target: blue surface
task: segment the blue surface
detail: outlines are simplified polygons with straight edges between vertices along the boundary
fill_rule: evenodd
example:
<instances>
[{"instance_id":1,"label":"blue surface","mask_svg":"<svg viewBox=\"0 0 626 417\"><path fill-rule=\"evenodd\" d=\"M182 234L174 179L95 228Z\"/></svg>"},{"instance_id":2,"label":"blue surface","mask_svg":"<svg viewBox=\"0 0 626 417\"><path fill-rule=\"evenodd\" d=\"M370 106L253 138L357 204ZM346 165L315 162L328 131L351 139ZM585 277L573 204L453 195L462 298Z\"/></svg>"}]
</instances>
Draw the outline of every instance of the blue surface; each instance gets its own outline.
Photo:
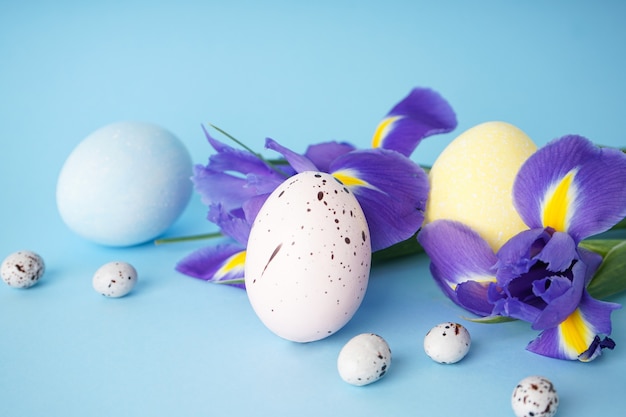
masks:
<instances>
[{"instance_id":1,"label":"blue surface","mask_svg":"<svg viewBox=\"0 0 626 417\"><path fill-rule=\"evenodd\" d=\"M461 131L487 120L505 120L523 129L540 145L557 136L578 132L601 144L625 146L624 131L626 3L480 1L288 2L96 1L0 1L0 190L0 257L24 248L41 253L49 270L37 286L23 291L0 285L0 416L87 416L136 415L165 416L333 415L360 416L404 415L501 417L512 414L509 397L518 380L535 373L551 378L560 394L562 416L615 415L626 407L626 311L613 313L615 348L590 364L557 361L527 353L523 347L537 334L524 322L484 326L463 321L474 337L471 354L456 366L434 364L423 352L422 339L429 328L442 321L460 320L464 313L443 296L433 284L425 256L406 259L373 269L366 300L352 321L338 334L317 343L295 344L275 337L256 318L243 291L209 284L175 273L173 264L200 244L106 248L88 242L71 233L60 220L55 203L56 178L66 157L78 142L101 126L121 120L141 120L159 124L182 138L196 163L204 163L210 152L199 125L212 122L259 150L267 135L301 152L308 143L340 138L366 148L378 120L414 86L431 86L447 98L458 113L460 127L453 134L427 139L413 156L417 162L428 164ZM387 339L395 356L385 379L362 389L345 384L337 375L336 358L345 341L360 332L376 332ZM91 289L91 276L100 265L119 258L135 265L140 281L131 296L108 300ZM167 236L187 235L214 230L204 219L205 210L196 196ZM612 300L626 302L624 294Z\"/></svg>"}]
</instances>

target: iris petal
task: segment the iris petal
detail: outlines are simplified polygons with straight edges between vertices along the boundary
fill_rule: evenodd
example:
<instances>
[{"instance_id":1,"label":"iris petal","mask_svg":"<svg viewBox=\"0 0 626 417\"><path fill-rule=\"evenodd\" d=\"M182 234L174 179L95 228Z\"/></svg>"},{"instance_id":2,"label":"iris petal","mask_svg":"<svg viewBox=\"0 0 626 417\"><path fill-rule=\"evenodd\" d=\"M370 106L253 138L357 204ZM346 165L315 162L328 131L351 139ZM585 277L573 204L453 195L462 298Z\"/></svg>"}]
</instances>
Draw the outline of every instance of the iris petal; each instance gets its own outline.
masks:
<instances>
[{"instance_id":1,"label":"iris petal","mask_svg":"<svg viewBox=\"0 0 626 417\"><path fill-rule=\"evenodd\" d=\"M552 298L550 292L542 295L544 300L549 300L546 306L536 318L532 324L532 328L536 330L542 330L554 327L571 315L578 308L584 289L584 283L587 266L578 260L572 269L573 276L571 280L571 284L560 296Z\"/></svg>"},{"instance_id":2,"label":"iris petal","mask_svg":"<svg viewBox=\"0 0 626 417\"><path fill-rule=\"evenodd\" d=\"M456 115L450 105L443 97L433 90L424 88L415 88L402 100L396 105L380 123L376 129L372 141L372 145L375 149L379 147L397 151L406 156L410 156L422 139L435 134L451 132L457 125Z\"/></svg>"},{"instance_id":3,"label":"iris petal","mask_svg":"<svg viewBox=\"0 0 626 417\"><path fill-rule=\"evenodd\" d=\"M373 251L380 250L407 239L414 235L423 222L425 205L429 189L427 175L419 166L406 157L394 151L382 149L353 151L337 158L330 166L330 173L340 180L354 193L362 208L369 226Z\"/></svg>"},{"instance_id":4,"label":"iris petal","mask_svg":"<svg viewBox=\"0 0 626 417\"><path fill-rule=\"evenodd\" d=\"M569 233L577 243L590 236L606 231L626 216L626 155L617 149L599 148L583 137L572 135L555 140L540 149L527 160L518 173L513 190L514 203L521 217L530 228L550 227L556 230Z\"/></svg>"},{"instance_id":5,"label":"iris petal","mask_svg":"<svg viewBox=\"0 0 626 417\"><path fill-rule=\"evenodd\" d=\"M237 210L226 212L221 205L217 204L209 206L209 211L207 219L218 226L223 234L232 238L242 246L246 246L247 244L252 222L250 222L245 218L245 214L243 210Z\"/></svg>"},{"instance_id":6,"label":"iris petal","mask_svg":"<svg viewBox=\"0 0 626 417\"><path fill-rule=\"evenodd\" d=\"M176 266L176 270L186 275L200 279L220 283L224 283L243 288L245 254L245 250L239 244L228 243L202 248L192 253L180 261Z\"/></svg>"},{"instance_id":7,"label":"iris petal","mask_svg":"<svg viewBox=\"0 0 626 417\"><path fill-rule=\"evenodd\" d=\"M496 257L491 248L476 232L462 223L446 220L437 220L424 226L418 234L418 240L431 260L431 271L436 281L439 285L453 301L472 312L484 316L491 314L493 308L488 300L487 294L490 284L496 281L492 269L496 261ZM473 281L477 284L464 285Z\"/></svg>"},{"instance_id":8,"label":"iris petal","mask_svg":"<svg viewBox=\"0 0 626 417\"><path fill-rule=\"evenodd\" d=\"M496 290L497 286L490 286L489 300L494 304L493 315L499 315L529 322L533 322L542 309L526 302L523 302L515 298L499 298L502 294Z\"/></svg>"},{"instance_id":9,"label":"iris petal","mask_svg":"<svg viewBox=\"0 0 626 417\"><path fill-rule=\"evenodd\" d=\"M312 161L305 156L296 153L285 147L281 145L273 139L267 138L265 148L273 150L283 155L287 161L296 172L300 173L306 171L319 171L319 170Z\"/></svg>"},{"instance_id":10,"label":"iris petal","mask_svg":"<svg viewBox=\"0 0 626 417\"><path fill-rule=\"evenodd\" d=\"M306 157L317 167L317 169L323 172L329 172L330 164L338 157L356 149L353 145L343 142L342 143L336 142L327 142L325 143L315 144L308 147L304 155Z\"/></svg>"},{"instance_id":11,"label":"iris petal","mask_svg":"<svg viewBox=\"0 0 626 417\"><path fill-rule=\"evenodd\" d=\"M489 302L487 294L493 282L487 279L486 281L476 281L472 280L461 283L456 288L457 302L467 310L484 317L492 315L494 306Z\"/></svg>"},{"instance_id":12,"label":"iris petal","mask_svg":"<svg viewBox=\"0 0 626 417\"><path fill-rule=\"evenodd\" d=\"M279 185L285 178L256 156L249 152L236 149L226 145L215 139L205 130L205 134L209 142L217 152L209 158L209 162L207 166L198 165L194 167L194 174L192 178L195 188L201 197L202 202L207 205L220 204L225 212L240 208L245 201L257 195L269 193Z\"/></svg>"},{"instance_id":13,"label":"iris petal","mask_svg":"<svg viewBox=\"0 0 626 417\"><path fill-rule=\"evenodd\" d=\"M590 361L598 355L603 347L611 347L611 343L603 342L599 335L608 335L611 331L610 313L620 306L616 304L595 300L585 292L577 309L573 312L562 322L557 327L553 327L543 331L539 336L528 345L527 350L546 356L561 359Z\"/></svg>"},{"instance_id":14,"label":"iris petal","mask_svg":"<svg viewBox=\"0 0 626 417\"><path fill-rule=\"evenodd\" d=\"M537 261L534 257L543 246L542 242L548 241L550 237L548 231L539 228L523 231L514 236L505 243L500 249L497 254L498 261L496 266L498 271L498 284L504 288L513 280L528 272Z\"/></svg>"},{"instance_id":15,"label":"iris petal","mask_svg":"<svg viewBox=\"0 0 626 417\"><path fill-rule=\"evenodd\" d=\"M216 172L204 166L199 165L194 168L194 174L192 178L196 192L200 195L202 202L207 205L220 203L227 211L238 207L247 199L256 194L256 190L247 187L247 179L220 172Z\"/></svg>"},{"instance_id":16,"label":"iris petal","mask_svg":"<svg viewBox=\"0 0 626 417\"><path fill-rule=\"evenodd\" d=\"M235 172L243 174L243 176L250 174L256 174L262 176L270 176L280 179L281 177L275 170L257 156L248 151L233 148L223 143L212 137L203 126L205 135L208 141L217 153L210 156L207 168L215 172Z\"/></svg>"}]
</instances>

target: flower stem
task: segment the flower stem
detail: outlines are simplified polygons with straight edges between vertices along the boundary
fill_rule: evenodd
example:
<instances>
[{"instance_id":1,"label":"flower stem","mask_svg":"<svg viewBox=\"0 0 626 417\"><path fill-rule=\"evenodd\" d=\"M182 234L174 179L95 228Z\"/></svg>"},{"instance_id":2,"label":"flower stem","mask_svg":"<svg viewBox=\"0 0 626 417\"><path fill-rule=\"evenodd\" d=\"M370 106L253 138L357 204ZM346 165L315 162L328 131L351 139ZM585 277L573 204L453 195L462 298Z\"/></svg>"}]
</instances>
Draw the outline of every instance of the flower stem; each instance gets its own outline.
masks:
<instances>
[{"instance_id":1,"label":"flower stem","mask_svg":"<svg viewBox=\"0 0 626 417\"><path fill-rule=\"evenodd\" d=\"M262 156L249 147L244 143L240 141L230 134L222 129L210 123L209 124L210 126L240 146L260 159L264 160Z\"/></svg>"},{"instance_id":2,"label":"flower stem","mask_svg":"<svg viewBox=\"0 0 626 417\"><path fill-rule=\"evenodd\" d=\"M181 237L163 238L155 240L154 243L155 245L175 243L208 239L216 238L225 236L219 232L213 232L213 233L185 236Z\"/></svg>"}]
</instances>

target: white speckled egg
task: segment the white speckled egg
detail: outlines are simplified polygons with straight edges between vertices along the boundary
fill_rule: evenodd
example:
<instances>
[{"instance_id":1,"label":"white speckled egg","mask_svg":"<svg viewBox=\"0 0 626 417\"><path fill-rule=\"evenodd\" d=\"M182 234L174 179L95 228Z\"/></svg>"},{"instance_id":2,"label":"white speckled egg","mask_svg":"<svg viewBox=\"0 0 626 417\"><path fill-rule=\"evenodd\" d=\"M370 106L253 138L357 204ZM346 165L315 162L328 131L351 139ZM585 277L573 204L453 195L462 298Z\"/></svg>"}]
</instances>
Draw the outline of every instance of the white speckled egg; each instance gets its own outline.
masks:
<instances>
[{"instance_id":1,"label":"white speckled egg","mask_svg":"<svg viewBox=\"0 0 626 417\"><path fill-rule=\"evenodd\" d=\"M387 343L381 336L371 333L365 333L356 336L349 340L340 351L337 361L338 372L343 380L351 385L362 386L375 382L384 376L390 367L392 358L391 351Z\"/></svg>"},{"instance_id":2,"label":"white speckled egg","mask_svg":"<svg viewBox=\"0 0 626 417\"><path fill-rule=\"evenodd\" d=\"M256 217L248 241L245 265L245 283L248 296L254 310L262 322L272 331L283 338L298 342L307 342L319 340L333 334L349 321L360 306L368 284L371 256L369 229L360 205L352 193L330 174L315 172L303 172L288 179L271 194Z\"/></svg>"},{"instance_id":3,"label":"white speckled egg","mask_svg":"<svg viewBox=\"0 0 626 417\"><path fill-rule=\"evenodd\" d=\"M65 162L58 179L56 196L58 209L63 220L69 228L82 237L101 244L115 246L129 246L149 241L164 232L180 215L190 199L192 188L190 177L192 173L191 159L182 142L167 130L151 124L136 122L122 122L105 126L89 135L74 149Z\"/></svg>"},{"instance_id":4,"label":"white speckled egg","mask_svg":"<svg viewBox=\"0 0 626 417\"><path fill-rule=\"evenodd\" d=\"M126 262L114 261L101 266L94 274L92 282L94 289L99 293L105 296L115 298L122 297L126 295L133 289L137 282L137 273L134 267Z\"/></svg>"},{"instance_id":5,"label":"white speckled egg","mask_svg":"<svg viewBox=\"0 0 626 417\"><path fill-rule=\"evenodd\" d=\"M559 402L558 394L553 385L548 379L540 376L529 376L518 383L512 394L511 402L514 413L518 417L551 417L556 414Z\"/></svg>"},{"instance_id":6,"label":"white speckled egg","mask_svg":"<svg viewBox=\"0 0 626 417\"><path fill-rule=\"evenodd\" d=\"M45 265L41 256L31 251L23 250L11 254L5 258L0 267L0 274L5 283L12 287L19 288L27 288L36 284L45 272Z\"/></svg>"},{"instance_id":7,"label":"white speckled egg","mask_svg":"<svg viewBox=\"0 0 626 417\"><path fill-rule=\"evenodd\" d=\"M429 174L430 190L425 217L425 223L440 219L446 219L459 221L471 227L483 237L496 252L510 237L527 228L513 206L512 193L513 182L521 166L536 149L536 146L526 134L515 126L502 122L488 122L476 126L464 132L451 142L435 161Z\"/></svg>"},{"instance_id":8,"label":"white speckled egg","mask_svg":"<svg viewBox=\"0 0 626 417\"><path fill-rule=\"evenodd\" d=\"M424 349L426 353L430 358L439 363L448 364L456 363L466 356L471 346L471 338L467 329L463 326L457 323L448 322L439 324L431 329L426 335L424 339Z\"/></svg>"}]
</instances>

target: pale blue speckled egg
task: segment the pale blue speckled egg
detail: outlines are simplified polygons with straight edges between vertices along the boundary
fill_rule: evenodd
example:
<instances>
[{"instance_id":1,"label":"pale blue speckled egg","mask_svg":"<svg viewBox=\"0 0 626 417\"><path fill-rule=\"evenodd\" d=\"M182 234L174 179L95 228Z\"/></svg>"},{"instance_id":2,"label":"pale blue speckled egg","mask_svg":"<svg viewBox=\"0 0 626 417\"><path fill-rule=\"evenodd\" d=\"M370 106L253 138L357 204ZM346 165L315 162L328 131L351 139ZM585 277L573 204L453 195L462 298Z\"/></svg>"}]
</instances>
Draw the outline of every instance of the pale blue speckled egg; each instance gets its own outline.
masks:
<instances>
[{"instance_id":1,"label":"pale blue speckled egg","mask_svg":"<svg viewBox=\"0 0 626 417\"><path fill-rule=\"evenodd\" d=\"M139 122L119 122L102 127L85 138L71 153L65 162L58 179L56 196L58 209L63 220L70 229L82 237L97 243L113 246L128 246L142 243L157 237L173 224L188 204L192 191L192 162L188 151L180 140L170 132L156 125Z\"/></svg>"}]
</instances>

